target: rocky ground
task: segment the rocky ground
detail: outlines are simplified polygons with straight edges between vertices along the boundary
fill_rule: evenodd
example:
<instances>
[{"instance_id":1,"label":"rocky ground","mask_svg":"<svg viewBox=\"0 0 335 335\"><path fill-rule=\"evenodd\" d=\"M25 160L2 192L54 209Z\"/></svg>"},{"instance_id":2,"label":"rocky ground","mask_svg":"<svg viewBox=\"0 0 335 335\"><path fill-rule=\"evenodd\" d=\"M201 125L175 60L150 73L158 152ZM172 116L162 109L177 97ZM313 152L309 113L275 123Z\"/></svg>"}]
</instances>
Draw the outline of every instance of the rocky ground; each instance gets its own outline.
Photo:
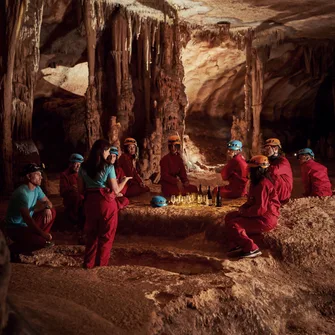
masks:
<instances>
[{"instance_id":1,"label":"rocky ground","mask_svg":"<svg viewBox=\"0 0 335 335\"><path fill-rule=\"evenodd\" d=\"M149 196L137 200L120 214L119 233L116 238L108 267L84 270L81 266L84 247L78 244L76 232L53 232L56 246L22 258L22 264L12 264L8 301L11 310L16 312L16 327L24 329L27 334L215 334L289 334L328 335L335 334L335 287L334 264L335 249L333 245L335 238L335 197L320 199L315 198L295 199L282 208L278 228L258 240L264 255L255 259L228 259L226 255L225 238L222 228L222 219L227 211L233 210L245 200L227 201L222 209L199 206L171 206L161 209L154 209L148 206ZM60 197L52 196L53 202L61 209ZM215 180L216 176L207 176L205 180Z\"/></svg>"}]
</instances>

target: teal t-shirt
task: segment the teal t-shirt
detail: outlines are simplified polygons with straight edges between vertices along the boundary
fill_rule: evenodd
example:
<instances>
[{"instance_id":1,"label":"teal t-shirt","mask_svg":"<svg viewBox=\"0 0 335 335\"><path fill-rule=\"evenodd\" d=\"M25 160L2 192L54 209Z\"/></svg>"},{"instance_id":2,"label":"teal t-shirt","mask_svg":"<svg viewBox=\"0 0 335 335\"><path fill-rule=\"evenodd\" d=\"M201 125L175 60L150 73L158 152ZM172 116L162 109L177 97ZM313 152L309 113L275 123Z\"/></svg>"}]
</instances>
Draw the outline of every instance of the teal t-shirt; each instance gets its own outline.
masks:
<instances>
[{"instance_id":1,"label":"teal t-shirt","mask_svg":"<svg viewBox=\"0 0 335 335\"><path fill-rule=\"evenodd\" d=\"M41 188L38 185L34 190L30 190L26 184L23 184L16 189L13 193L8 206L6 217L6 223L8 227L15 227L20 226L27 227L27 224L24 222L20 212L20 208L28 208L31 216L33 216L35 206L37 201L45 197L45 195Z\"/></svg>"},{"instance_id":2,"label":"teal t-shirt","mask_svg":"<svg viewBox=\"0 0 335 335\"><path fill-rule=\"evenodd\" d=\"M110 179L116 179L116 177L115 170L113 165L106 165L105 169L98 175L96 179L91 179L83 168L80 168L79 173L79 175L84 181L86 188L105 188L107 185L107 180Z\"/></svg>"}]
</instances>

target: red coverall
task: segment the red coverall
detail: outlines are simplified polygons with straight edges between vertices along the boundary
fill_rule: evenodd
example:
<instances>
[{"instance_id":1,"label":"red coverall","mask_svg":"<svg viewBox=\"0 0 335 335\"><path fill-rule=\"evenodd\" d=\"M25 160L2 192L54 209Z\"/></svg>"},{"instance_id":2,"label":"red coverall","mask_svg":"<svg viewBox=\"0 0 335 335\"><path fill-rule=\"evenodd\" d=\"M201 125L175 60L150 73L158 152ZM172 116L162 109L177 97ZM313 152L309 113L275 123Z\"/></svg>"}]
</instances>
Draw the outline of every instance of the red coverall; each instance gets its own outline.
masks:
<instances>
[{"instance_id":1,"label":"red coverall","mask_svg":"<svg viewBox=\"0 0 335 335\"><path fill-rule=\"evenodd\" d=\"M78 191L78 173L72 173L69 168L60 174L60 194L63 198L63 202L64 206L69 213L70 219L77 221L80 207L82 206L83 198Z\"/></svg>"},{"instance_id":2,"label":"red coverall","mask_svg":"<svg viewBox=\"0 0 335 335\"><path fill-rule=\"evenodd\" d=\"M131 197L139 195L146 192L148 192L151 190L146 186L144 185L142 180L137 169L138 168L135 168L133 163L134 159L131 155L127 153L123 153L120 157L118 161L119 167L124 171L125 175L129 177L133 177L133 179L129 180L127 183L127 189L124 195L127 197Z\"/></svg>"},{"instance_id":3,"label":"red coverall","mask_svg":"<svg viewBox=\"0 0 335 335\"><path fill-rule=\"evenodd\" d=\"M161 183L162 192L164 196L179 195L180 192L177 185L178 181L178 176L182 183L188 182L185 166L183 161L179 154L180 153L174 154L169 153L163 157L160 162L161 174L160 185ZM190 185L188 186L184 187L184 191L181 195L186 195L186 193L197 193L198 191L196 185Z\"/></svg>"},{"instance_id":4,"label":"red coverall","mask_svg":"<svg viewBox=\"0 0 335 335\"><path fill-rule=\"evenodd\" d=\"M20 253L31 252L43 248L46 244L46 240L35 231L28 227L11 227L6 229L6 232L9 237L14 243L9 246L10 251L14 253ZM44 215L43 211L37 212L33 214L33 218L35 222L44 232L49 233L54 222L56 215L56 211L53 207L51 210L52 214L52 220L47 224L44 223Z\"/></svg>"},{"instance_id":5,"label":"red coverall","mask_svg":"<svg viewBox=\"0 0 335 335\"><path fill-rule=\"evenodd\" d=\"M227 235L232 247L240 246L244 252L250 252L259 248L247 234L257 234L271 230L276 227L279 214L280 203L273 183L268 178L264 178L256 185L250 185L250 188L247 202L240 207L239 211L236 211L228 213L225 218L225 224Z\"/></svg>"},{"instance_id":6,"label":"red coverall","mask_svg":"<svg viewBox=\"0 0 335 335\"><path fill-rule=\"evenodd\" d=\"M92 268L95 266L107 266L109 260L118 222L118 211L117 204L115 200L115 193L106 188L102 188L98 189L86 189L86 197L84 205L86 221L85 224L85 232L87 237L84 260L84 266L87 268Z\"/></svg>"},{"instance_id":7,"label":"red coverall","mask_svg":"<svg viewBox=\"0 0 335 335\"><path fill-rule=\"evenodd\" d=\"M319 163L314 161L315 160L311 159L301 165L302 179L305 191L303 196L321 196L319 197L328 196L332 196L332 190L331 183L329 179L326 167Z\"/></svg>"},{"instance_id":8,"label":"red coverall","mask_svg":"<svg viewBox=\"0 0 335 335\"><path fill-rule=\"evenodd\" d=\"M120 210L126 207L129 203L129 199L124 196L122 197L116 197L117 205L119 210ZM125 174L122 168L118 167L116 169L115 167L116 178L118 182L119 183L120 183L122 178L125 177ZM122 189L120 193L125 194L127 190L127 185L125 185L123 189Z\"/></svg>"},{"instance_id":9,"label":"red coverall","mask_svg":"<svg viewBox=\"0 0 335 335\"><path fill-rule=\"evenodd\" d=\"M279 200L281 204L285 203L290 199L293 187L293 176L291 167L289 162L286 157L282 156L278 156L277 158L270 160L269 158L270 166L268 170L274 182L275 187Z\"/></svg>"},{"instance_id":10,"label":"red coverall","mask_svg":"<svg viewBox=\"0 0 335 335\"><path fill-rule=\"evenodd\" d=\"M225 186L220 188L220 191L222 198L238 198L247 195L248 171L248 167L246 162L244 158L240 153L228 161L227 165L222 169L221 174L223 180L229 182L229 184ZM217 194L217 188L213 189L213 194Z\"/></svg>"}]
</instances>

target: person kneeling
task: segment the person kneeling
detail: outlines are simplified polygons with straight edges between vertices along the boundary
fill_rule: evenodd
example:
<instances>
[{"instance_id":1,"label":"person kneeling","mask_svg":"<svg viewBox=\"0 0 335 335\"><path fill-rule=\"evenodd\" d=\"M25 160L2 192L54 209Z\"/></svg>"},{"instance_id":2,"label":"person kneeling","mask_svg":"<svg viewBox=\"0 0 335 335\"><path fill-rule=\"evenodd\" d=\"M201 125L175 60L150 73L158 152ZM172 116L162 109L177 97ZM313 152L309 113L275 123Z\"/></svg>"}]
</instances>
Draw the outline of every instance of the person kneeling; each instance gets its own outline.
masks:
<instances>
[{"instance_id":1,"label":"person kneeling","mask_svg":"<svg viewBox=\"0 0 335 335\"><path fill-rule=\"evenodd\" d=\"M252 258L262 254L258 247L248 235L253 234L257 234L269 231L276 227L279 214L280 202L271 178L268 173L269 161L267 157L262 155L258 155L251 158L248 164L250 171L250 188L247 202L240 207L238 211L228 213L225 218L225 226L228 238L232 248L229 252L242 251L240 256Z\"/></svg>"},{"instance_id":2,"label":"person kneeling","mask_svg":"<svg viewBox=\"0 0 335 335\"><path fill-rule=\"evenodd\" d=\"M186 193L197 193L197 187L194 185L190 185L189 180L188 180L184 163L180 155L180 149L181 143L180 139L178 135L173 135L169 137L168 142L169 153L162 158L160 162L161 174L161 179L160 181L162 192L164 196L179 195L179 194L186 195Z\"/></svg>"},{"instance_id":3,"label":"person kneeling","mask_svg":"<svg viewBox=\"0 0 335 335\"><path fill-rule=\"evenodd\" d=\"M313 151L309 148L305 148L298 151L296 155L299 160L301 167L302 180L304 187L304 197L313 196L317 196L321 197L328 196L332 196L332 190L331 183L328 176L327 169L325 166L315 161L314 160L314 155Z\"/></svg>"},{"instance_id":4,"label":"person kneeling","mask_svg":"<svg viewBox=\"0 0 335 335\"><path fill-rule=\"evenodd\" d=\"M32 163L25 166L23 170L26 179L26 183L18 187L13 193L9 203L5 220L6 230L6 234L14 243L9 246L11 257L21 253L31 252L51 245L52 236L49 232L54 222L56 216L56 212L51 203L42 190L40 186L42 181L42 174L43 166ZM38 201L45 207L40 211L35 213L34 208Z\"/></svg>"},{"instance_id":5,"label":"person kneeling","mask_svg":"<svg viewBox=\"0 0 335 335\"><path fill-rule=\"evenodd\" d=\"M242 154L242 143L238 140L230 140L227 145L227 158L228 162L224 167L221 172L222 179L230 183L220 188L220 193L222 198L228 198L233 199L241 197L247 195L248 175L248 168L245 159ZM217 192L217 187L213 191L213 195L215 196Z\"/></svg>"},{"instance_id":6,"label":"person kneeling","mask_svg":"<svg viewBox=\"0 0 335 335\"><path fill-rule=\"evenodd\" d=\"M83 225L83 197L79 194L78 189L78 172L81 164L84 160L83 156L79 154L75 153L70 156L69 161L69 167L65 171L60 174L60 194L63 199L63 204L65 208L69 218L72 222L77 223L80 225Z\"/></svg>"}]
</instances>

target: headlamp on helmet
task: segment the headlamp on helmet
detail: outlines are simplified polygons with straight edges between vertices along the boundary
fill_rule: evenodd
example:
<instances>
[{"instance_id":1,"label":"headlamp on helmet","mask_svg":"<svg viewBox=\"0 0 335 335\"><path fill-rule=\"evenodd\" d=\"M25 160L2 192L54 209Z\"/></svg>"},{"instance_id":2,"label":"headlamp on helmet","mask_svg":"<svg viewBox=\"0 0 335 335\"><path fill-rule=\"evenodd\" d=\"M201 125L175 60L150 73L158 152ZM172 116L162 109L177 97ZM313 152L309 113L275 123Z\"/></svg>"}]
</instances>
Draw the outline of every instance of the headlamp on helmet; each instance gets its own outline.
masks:
<instances>
[{"instance_id":1,"label":"headlamp on helmet","mask_svg":"<svg viewBox=\"0 0 335 335\"><path fill-rule=\"evenodd\" d=\"M270 164L268 159L269 158L263 155L255 155L257 156L253 156L248 162L248 166L251 167L256 167L267 168L271 165Z\"/></svg>"},{"instance_id":2,"label":"headlamp on helmet","mask_svg":"<svg viewBox=\"0 0 335 335\"><path fill-rule=\"evenodd\" d=\"M238 151L242 149L242 142L238 140L232 140L227 143L227 148L234 151Z\"/></svg>"},{"instance_id":3,"label":"headlamp on helmet","mask_svg":"<svg viewBox=\"0 0 335 335\"><path fill-rule=\"evenodd\" d=\"M25 165L23 168L22 175L25 176L25 175L39 171L43 171L45 168L45 167L44 163L39 164L33 163L32 163Z\"/></svg>"}]
</instances>

